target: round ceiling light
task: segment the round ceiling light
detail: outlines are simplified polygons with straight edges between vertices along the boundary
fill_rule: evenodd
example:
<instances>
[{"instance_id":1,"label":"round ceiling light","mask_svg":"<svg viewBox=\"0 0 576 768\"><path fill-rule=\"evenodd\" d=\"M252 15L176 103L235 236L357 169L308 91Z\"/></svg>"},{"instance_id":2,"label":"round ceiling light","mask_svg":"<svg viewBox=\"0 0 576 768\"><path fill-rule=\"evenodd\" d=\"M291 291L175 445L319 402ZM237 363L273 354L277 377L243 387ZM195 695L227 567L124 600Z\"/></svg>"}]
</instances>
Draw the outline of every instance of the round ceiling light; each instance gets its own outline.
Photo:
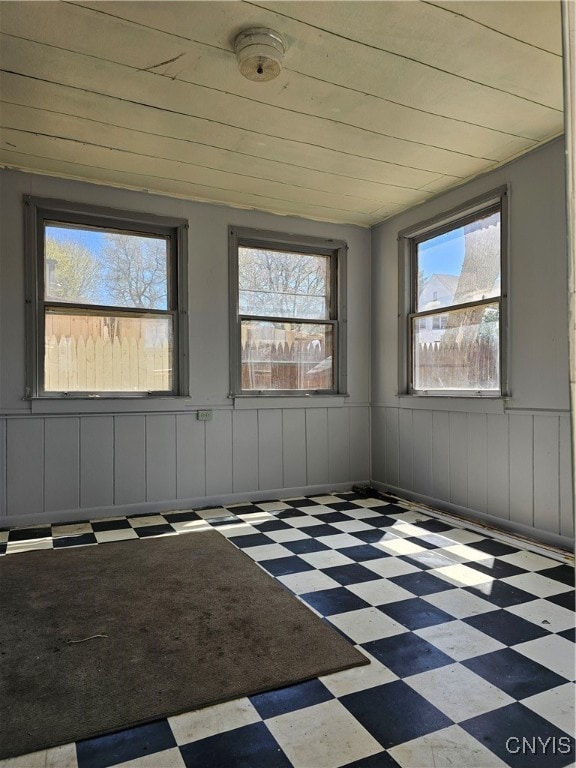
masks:
<instances>
[{"instance_id":1,"label":"round ceiling light","mask_svg":"<svg viewBox=\"0 0 576 768\"><path fill-rule=\"evenodd\" d=\"M257 27L244 30L235 38L234 47L240 72L245 77L253 81L268 81L277 77L282 69L282 59L285 52L285 46L284 41L280 34L268 28Z\"/></svg>"}]
</instances>

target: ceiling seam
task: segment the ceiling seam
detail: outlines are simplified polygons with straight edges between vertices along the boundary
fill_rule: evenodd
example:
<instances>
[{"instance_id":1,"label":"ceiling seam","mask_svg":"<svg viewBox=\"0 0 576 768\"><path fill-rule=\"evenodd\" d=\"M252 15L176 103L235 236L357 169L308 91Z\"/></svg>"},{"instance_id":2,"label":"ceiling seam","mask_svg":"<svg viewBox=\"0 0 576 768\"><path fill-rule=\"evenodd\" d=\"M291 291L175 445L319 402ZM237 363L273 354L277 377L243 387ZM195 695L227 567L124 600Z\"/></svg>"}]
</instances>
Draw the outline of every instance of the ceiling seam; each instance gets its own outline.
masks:
<instances>
[{"instance_id":1,"label":"ceiling seam","mask_svg":"<svg viewBox=\"0 0 576 768\"><path fill-rule=\"evenodd\" d=\"M143 176L149 179L158 179L166 181L173 181L183 185L202 187L207 189L237 194L244 194L255 197L296 205L296 201L282 198L278 198L268 195L261 195L255 192L241 193L228 188L190 182L152 174L142 174L132 171L116 171L126 176ZM19 151L17 154L69 165L89 168L105 172L110 170L102 166L74 161L63 160L45 155L39 155ZM355 215L366 218L370 215L362 211L355 212L348 209L322 205L321 203L311 203L312 208L324 208L329 212L337 211L350 216L349 223L359 225L351 219ZM232 203L206 197L205 202L227 206L234 205L244 208L253 208L250 204ZM116 183L108 181L95 181L85 177L74 177L84 183L98 183L104 186L118 187ZM147 189L140 184L132 188L161 195L174 196L174 192L165 192L155 189ZM294 216L301 218L307 218L300 213L284 213L279 209L276 214ZM36 172L53 176L56 172L44 171L36 168ZM21 169L27 173L34 173L27 166ZM186 196L182 199L199 200L199 198ZM6 167L16 167L9 163L0 163ZM271 211L271 208L260 208L261 211ZM336 222L332 217L324 220Z\"/></svg>"},{"instance_id":2,"label":"ceiling seam","mask_svg":"<svg viewBox=\"0 0 576 768\"><path fill-rule=\"evenodd\" d=\"M33 107L27 104L4 100L2 104L45 112L63 117L67 117L104 126L111 126L120 130L126 131L196 146L209 148L241 157L247 157L296 169L311 170L315 173L328 175L359 182L365 182L382 186L415 191L421 191L428 183L434 183L438 179L433 179L419 186L412 186L379 181L373 179L349 175L327 170L312 168L308 165L301 165L250 153L230 149L226 147L194 140L132 128L108 121L105 122L83 116L48 109L44 107ZM429 171L418 169L421 173L428 173L457 180L464 178L450 174L445 174L439 171ZM408 168L408 166L402 166L384 161L380 162L402 168ZM15 127L10 130L20 130Z\"/></svg>"},{"instance_id":3,"label":"ceiling seam","mask_svg":"<svg viewBox=\"0 0 576 768\"><path fill-rule=\"evenodd\" d=\"M336 37L340 39L394 56L443 73L447 75L521 99L536 105L559 111L552 107L487 84L458 74L410 57L334 32L330 30L296 18L289 15L248 0L241 0L244 4L252 6L264 11L289 19L296 24L300 24ZM91 12L97 13L156 32L160 32L169 36L207 46L221 51L230 52L229 49L207 43L163 30L159 30L146 24L121 16L87 6L80 3L66 2L66 4ZM523 40L518 42L523 44Z\"/></svg>"},{"instance_id":4,"label":"ceiling seam","mask_svg":"<svg viewBox=\"0 0 576 768\"><path fill-rule=\"evenodd\" d=\"M350 129L359 131L380 137L408 144L414 144L426 148L444 152L450 155L454 155L489 162L498 162L496 158L492 158L474 155L443 147L414 141L379 132L349 123L345 123L315 115L275 106L256 101L255 103L261 104L272 109L277 109L281 111L285 111L313 119L331 123L337 126L343 126ZM88 93L94 93L118 100L127 103L131 103L155 109L159 111L199 119L207 120L210 118L204 118L175 110L170 108L162 107L107 94L81 87L60 83L43 78L3 68L0 68L0 72L4 72L41 82L45 82L59 85ZM227 95L237 99L245 98L234 94L205 86L195 84L180 80L179 82L186 85L203 88ZM252 131L259 135L271 136L282 139L283 138L274 134L266 134L262 132ZM298 142L308 146L317 146L321 147L324 145L311 144L308 142ZM223 123L212 119L211 122L229 126L231 123ZM126 67L134 71L142 71L125 65L114 65L117 66ZM158 73L151 72L147 74L164 77ZM242 130L250 130L236 126L232 126ZM534 143L535 139L525 139ZM427 170L425 169L414 168L417 170ZM297 141L293 139L283 139ZM68 51L70 54L75 52ZM413 167L411 166L401 166L404 167Z\"/></svg>"},{"instance_id":5,"label":"ceiling seam","mask_svg":"<svg viewBox=\"0 0 576 768\"><path fill-rule=\"evenodd\" d=\"M486 24L463 13L427 0L419 0L423 3L437 9L463 18L471 22L502 36L543 52L562 59L562 54L559 54L554 51L544 48L528 41L514 36L501 30L497 29Z\"/></svg>"},{"instance_id":6,"label":"ceiling seam","mask_svg":"<svg viewBox=\"0 0 576 768\"><path fill-rule=\"evenodd\" d=\"M52 134L0 125L1 129L13 131L22 134L32 135L38 137L91 147L112 152L118 152L123 154L171 163L206 169L207 170L236 177L252 179L255 181L266 182L296 189L319 193L325 195L335 195L352 200L375 202L376 198L360 196L343 192L334 193L328 190L305 186L260 176L254 176L198 163L194 163L183 160L179 160L143 153L108 145L95 143L90 141ZM413 190L429 195L434 194L423 190ZM400 201L393 200L392 203L404 204ZM173 177L168 177L175 181L180 181Z\"/></svg>"},{"instance_id":7,"label":"ceiling seam","mask_svg":"<svg viewBox=\"0 0 576 768\"><path fill-rule=\"evenodd\" d=\"M348 91L363 96L367 96L376 100L391 104L404 109L426 115L435 118L457 123L461 125L469 126L501 135L516 138L527 141L537 141L529 137L477 123L431 111L408 105L368 92L353 88L349 86L338 83L292 69L286 67L286 71L294 73L304 78L308 79Z\"/></svg>"},{"instance_id":8,"label":"ceiling seam","mask_svg":"<svg viewBox=\"0 0 576 768\"><path fill-rule=\"evenodd\" d=\"M0 72L7 74L78 91L118 101L124 104L132 105L189 118L221 126L235 130L281 141L288 141L304 146L345 155L352 158L357 158L376 163L386 163L400 168L433 173L442 173L436 170L396 163L367 155L360 155L320 144L315 144L293 138L287 139L279 135L265 133L219 121L149 104L107 94L100 92L24 74L10 70L0 68ZM457 178L465 178L449 174L445 174ZM472 158L481 160L483 158Z\"/></svg>"},{"instance_id":9,"label":"ceiling seam","mask_svg":"<svg viewBox=\"0 0 576 768\"><path fill-rule=\"evenodd\" d=\"M253 6L265 11L283 16L293 21L359 45L365 46L392 56L396 56L468 82L497 91L512 97L521 99L541 107L561 112L562 110L526 98L514 93L470 79L449 71L434 67L418 60L359 41L338 34L280 13L246 0L242 0L245 4ZM131 19L77 3L65 1L64 4L90 12L98 13L111 18L157 33L233 55L233 51L200 40L179 35L175 33L153 27ZM367 93L342 84L324 80L320 78L285 67L286 71L294 72L303 77L325 83L363 95L368 95L383 101L403 108L446 119L491 130L508 135L516 135L457 118L443 115L380 96L376 94ZM518 138L527 138L519 135Z\"/></svg>"},{"instance_id":10,"label":"ceiling seam","mask_svg":"<svg viewBox=\"0 0 576 768\"><path fill-rule=\"evenodd\" d=\"M356 40L311 23L302 21L279 11L274 11L250 0L241 0L246 4L289 19L296 22L346 41L359 45L406 60L456 78L526 101L530 103L556 111L563 112L556 108L513 93L497 87L449 71L406 55L387 50L372 44Z\"/></svg>"},{"instance_id":11,"label":"ceiling seam","mask_svg":"<svg viewBox=\"0 0 576 768\"><path fill-rule=\"evenodd\" d=\"M494 162L495 158L479 156L418 141L411 139L403 138L371 129L351 123L343 122L335 119L272 104L236 94L232 92L199 83L195 83L184 79L178 79L177 82L184 85L211 91L236 99L255 103L270 109L286 112L333 124L337 126L343 126L397 141L415 145L439 150L460 156ZM79 53L72 50L14 35L6 35L12 38L25 41L37 45L55 49L76 56L83 56L115 66L143 74L170 80L177 79L161 73L134 67L129 65L98 57L92 54Z\"/></svg>"}]
</instances>

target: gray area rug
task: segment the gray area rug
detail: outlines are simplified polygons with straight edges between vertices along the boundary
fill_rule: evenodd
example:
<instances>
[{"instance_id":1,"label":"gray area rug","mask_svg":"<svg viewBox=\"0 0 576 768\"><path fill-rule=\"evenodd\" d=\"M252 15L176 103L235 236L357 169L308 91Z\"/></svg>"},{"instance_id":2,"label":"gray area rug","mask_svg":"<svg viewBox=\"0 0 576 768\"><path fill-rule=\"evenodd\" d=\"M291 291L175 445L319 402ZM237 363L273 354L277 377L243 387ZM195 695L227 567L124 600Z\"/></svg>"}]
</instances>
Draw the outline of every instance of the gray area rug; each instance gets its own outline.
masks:
<instances>
[{"instance_id":1,"label":"gray area rug","mask_svg":"<svg viewBox=\"0 0 576 768\"><path fill-rule=\"evenodd\" d=\"M277 688L368 662L366 658L333 629L215 530L181 535L106 543L91 547L28 552L0 557L0 759L94 736L247 695Z\"/></svg>"}]
</instances>

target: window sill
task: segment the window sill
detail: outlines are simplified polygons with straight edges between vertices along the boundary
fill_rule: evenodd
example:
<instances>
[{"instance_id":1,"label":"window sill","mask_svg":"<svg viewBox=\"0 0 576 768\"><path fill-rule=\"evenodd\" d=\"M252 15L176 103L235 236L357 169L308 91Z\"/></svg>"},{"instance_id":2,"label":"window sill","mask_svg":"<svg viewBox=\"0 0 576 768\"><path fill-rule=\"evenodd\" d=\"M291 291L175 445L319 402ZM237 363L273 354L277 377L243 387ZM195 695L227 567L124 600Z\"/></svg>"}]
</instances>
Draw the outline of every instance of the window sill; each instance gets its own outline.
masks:
<instances>
[{"instance_id":1,"label":"window sill","mask_svg":"<svg viewBox=\"0 0 576 768\"><path fill-rule=\"evenodd\" d=\"M72 397L68 398L60 397L43 397L31 398L26 401L30 403L30 410L32 414L45 415L56 414L62 415L66 414L131 413L173 411L185 411L195 408L199 405L186 396L149 396L145 397L137 396L132 397L126 396L106 397L102 396L97 398Z\"/></svg>"},{"instance_id":2,"label":"window sill","mask_svg":"<svg viewBox=\"0 0 576 768\"><path fill-rule=\"evenodd\" d=\"M444 411L478 412L487 413L504 413L509 397L498 395L483 395L425 394L401 394L396 397L396 405L403 408Z\"/></svg>"},{"instance_id":3,"label":"window sill","mask_svg":"<svg viewBox=\"0 0 576 768\"><path fill-rule=\"evenodd\" d=\"M284 395L262 395L258 396L248 395L231 395L235 409L238 410L308 408L343 407L348 395L339 394L327 395L320 395L286 394Z\"/></svg>"}]
</instances>

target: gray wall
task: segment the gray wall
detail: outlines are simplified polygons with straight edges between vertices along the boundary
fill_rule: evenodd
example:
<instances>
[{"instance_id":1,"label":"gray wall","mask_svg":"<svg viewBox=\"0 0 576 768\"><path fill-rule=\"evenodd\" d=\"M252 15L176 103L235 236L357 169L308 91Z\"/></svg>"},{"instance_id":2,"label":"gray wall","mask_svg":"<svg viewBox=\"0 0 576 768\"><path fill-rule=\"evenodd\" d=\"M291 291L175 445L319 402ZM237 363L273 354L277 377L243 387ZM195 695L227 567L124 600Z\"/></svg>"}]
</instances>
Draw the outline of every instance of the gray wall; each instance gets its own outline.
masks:
<instances>
[{"instance_id":1,"label":"gray wall","mask_svg":"<svg viewBox=\"0 0 576 768\"><path fill-rule=\"evenodd\" d=\"M376 483L408 493L424 501L553 540L557 537L574 538L570 437L566 232L563 140L557 140L493 172L382 223L372 231L372 317L372 478ZM510 312L509 377L511 396L506 400L486 400L462 398L398 397L398 232L504 184L510 184L509 308Z\"/></svg>"},{"instance_id":2,"label":"gray wall","mask_svg":"<svg viewBox=\"0 0 576 768\"><path fill-rule=\"evenodd\" d=\"M2 223L0 244L0 526L123 513L135 509L151 511L219 501L274 496L279 490L328 489L369 479L370 289L370 232L362 228L308 221L11 171L0 172ZM190 400L71 402L23 401L25 381L25 327L22 195L36 195L189 219ZM348 398L243 400L235 407L229 398L228 321L228 224L346 240L348 244ZM193 411L198 408L214 408L213 421L198 422Z\"/></svg>"},{"instance_id":3,"label":"gray wall","mask_svg":"<svg viewBox=\"0 0 576 768\"><path fill-rule=\"evenodd\" d=\"M565 249L564 147L560 139L498 170L381 224L372 231L372 264L370 268L370 232L361 228L300 220L11 171L0 171L2 222L0 248L0 526L181 507L202 503L272 496L284 492L342 487L369 479L427 502L544 536L573 538L568 370L567 261ZM25 317L22 195L36 195L187 218L190 223L189 260L191 400L160 399L153 402L102 401L85 403L24 401ZM397 397L398 231L505 183L510 183L510 398L506 401ZM229 224L343 239L348 241L348 399L242 400L235 408L228 398L228 301L227 228ZM197 422L194 409L214 408L213 422ZM372 327L370 321L370 280L372 284ZM370 469L370 427L372 431L372 465ZM370 357L373 361L370 397Z\"/></svg>"}]
</instances>

